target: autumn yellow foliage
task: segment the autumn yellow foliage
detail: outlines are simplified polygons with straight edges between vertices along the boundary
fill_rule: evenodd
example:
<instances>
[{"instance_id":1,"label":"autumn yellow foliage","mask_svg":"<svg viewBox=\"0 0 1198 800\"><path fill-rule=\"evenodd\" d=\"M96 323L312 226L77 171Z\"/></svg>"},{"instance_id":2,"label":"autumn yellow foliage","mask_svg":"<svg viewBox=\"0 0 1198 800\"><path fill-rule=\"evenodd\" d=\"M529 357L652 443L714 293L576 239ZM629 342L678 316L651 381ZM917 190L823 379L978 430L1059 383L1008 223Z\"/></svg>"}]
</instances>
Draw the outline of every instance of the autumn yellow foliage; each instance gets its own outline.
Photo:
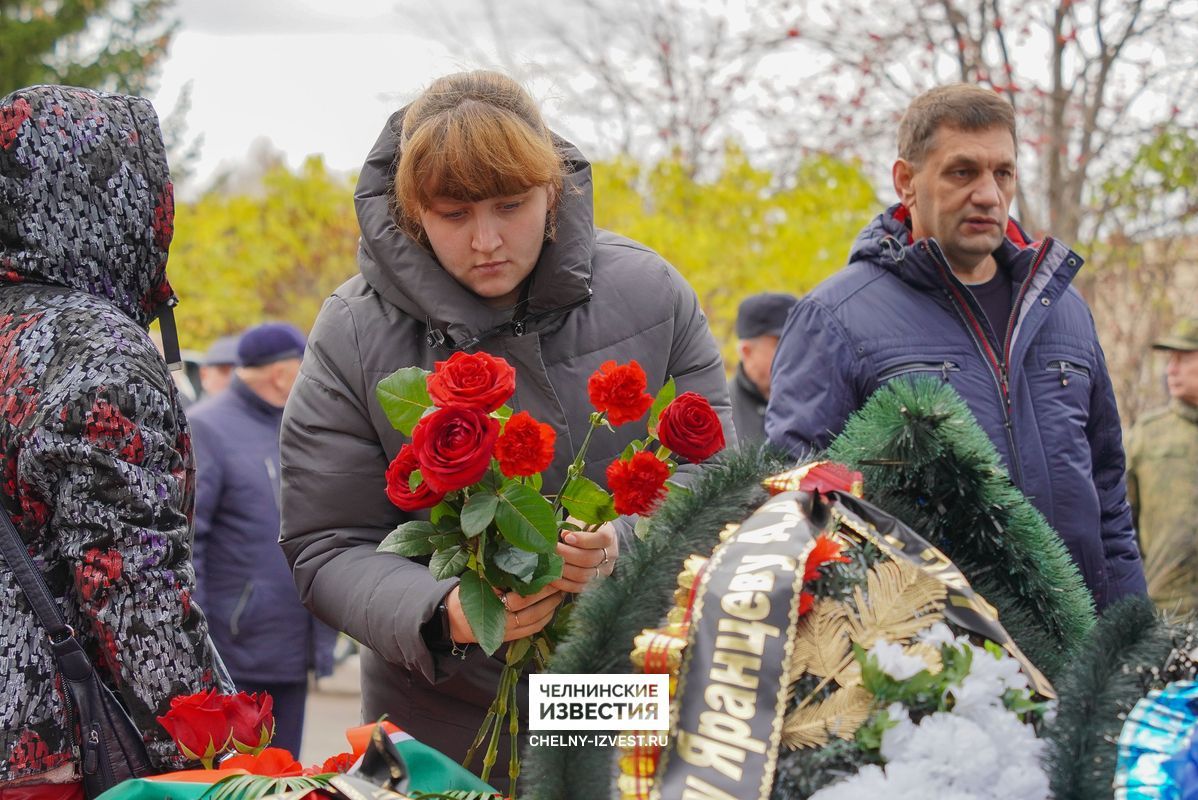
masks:
<instances>
[{"instance_id":1,"label":"autumn yellow foliage","mask_svg":"<svg viewBox=\"0 0 1198 800\"><path fill-rule=\"evenodd\" d=\"M878 208L869 183L855 165L828 157L812 157L786 180L751 165L737 148L728 148L723 170L714 180L696 181L679 162L667 161L647 166L625 158L594 164L596 224L645 243L677 267L696 289L727 359L732 357L735 308L744 295L765 290L804 292L842 265L857 232ZM287 320L309 330L325 297L356 270L357 228L352 199L354 178L330 173L319 158L313 156L294 172L280 166L269 172L255 195L210 194L178 208L169 273L182 302L177 311L183 345L201 350L219 336L265 320Z\"/></svg>"}]
</instances>

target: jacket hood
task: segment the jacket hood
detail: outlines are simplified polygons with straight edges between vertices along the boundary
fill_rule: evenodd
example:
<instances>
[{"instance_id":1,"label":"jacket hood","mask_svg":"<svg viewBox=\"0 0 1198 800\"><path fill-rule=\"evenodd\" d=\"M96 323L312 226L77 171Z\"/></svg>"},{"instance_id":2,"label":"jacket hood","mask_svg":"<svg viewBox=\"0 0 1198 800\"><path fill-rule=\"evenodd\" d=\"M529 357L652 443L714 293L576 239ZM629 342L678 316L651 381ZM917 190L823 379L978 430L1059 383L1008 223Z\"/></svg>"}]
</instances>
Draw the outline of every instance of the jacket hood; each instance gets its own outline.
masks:
<instances>
[{"instance_id":1,"label":"jacket hood","mask_svg":"<svg viewBox=\"0 0 1198 800\"><path fill-rule=\"evenodd\" d=\"M909 210L901 204L895 204L872 220L859 234L853 246L849 261L868 261L891 271L908 283L923 288L940 287L941 283L936 269L931 260L914 239L911 231ZM1037 247L1039 243L1033 242L1014 218L1008 218L1006 235L997 252L1000 263L1015 264L1021 260L1014 257L1020 253Z\"/></svg>"},{"instance_id":2,"label":"jacket hood","mask_svg":"<svg viewBox=\"0 0 1198 800\"><path fill-rule=\"evenodd\" d=\"M398 153L398 137L406 107L391 116L365 162L355 190L355 204L360 228L359 269L370 286L388 301L413 318L426 322L428 345L459 349L473 347L483 339L512 327L512 309L492 309L445 271L429 250L400 230L390 215L388 197ZM591 293L592 261L595 239L593 216L591 165L574 146L555 136L555 144L564 156L566 173L557 212L556 237L545 243L532 276L522 319L530 331L542 327L565 311L587 301Z\"/></svg>"},{"instance_id":3,"label":"jacket hood","mask_svg":"<svg viewBox=\"0 0 1198 800\"><path fill-rule=\"evenodd\" d=\"M61 86L38 86L16 91L0 100L0 284L28 281L69 287L109 300L144 327L175 299L166 275L167 254L173 231L173 192L157 115L148 100Z\"/></svg>"}]
</instances>

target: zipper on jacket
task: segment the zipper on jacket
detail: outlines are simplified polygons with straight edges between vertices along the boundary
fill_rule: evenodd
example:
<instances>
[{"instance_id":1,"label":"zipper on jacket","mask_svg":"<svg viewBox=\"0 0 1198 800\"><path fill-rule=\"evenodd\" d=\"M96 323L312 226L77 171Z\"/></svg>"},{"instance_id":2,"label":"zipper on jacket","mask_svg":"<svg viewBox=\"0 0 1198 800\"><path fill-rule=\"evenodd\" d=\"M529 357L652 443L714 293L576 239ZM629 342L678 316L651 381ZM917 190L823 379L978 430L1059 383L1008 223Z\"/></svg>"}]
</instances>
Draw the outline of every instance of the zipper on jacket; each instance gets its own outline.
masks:
<instances>
[{"instance_id":1,"label":"zipper on jacket","mask_svg":"<svg viewBox=\"0 0 1198 800\"><path fill-rule=\"evenodd\" d=\"M593 293L589 289L587 295L575 301L525 317L520 320L505 322L480 333L472 339L459 343L450 342L439 330L431 329L426 334L426 340L430 347L434 346L434 334L436 334L440 344L448 342L450 351L465 350L476 346L485 340L502 333L509 332L516 336L522 336L534 325L545 320L568 312L589 302ZM428 323L431 327L431 318Z\"/></svg>"},{"instance_id":2,"label":"zipper on jacket","mask_svg":"<svg viewBox=\"0 0 1198 800\"><path fill-rule=\"evenodd\" d=\"M1069 373L1090 377L1090 370L1085 366L1061 359L1049 361L1046 368L1047 371L1058 371L1061 386L1067 386L1069 381Z\"/></svg>"},{"instance_id":3,"label":"zipper on jacket","mask_svg":"<svg viewBox=\"0 0 1198 800\"><path fill-rule=\"evenodd\" d=\"M1006 436L1011 453L1011 465L1015 484L1022 490L1024 486L1020 457L1014 434L1010 411L1010 399L1007 367L995 354L983 329L964 298L957 289L951 268L935 240L924 240L923 247L933 258L947 287L946 293L970 335L979 353L988 365L998 393ZM1035 271L1034 265L1017 296L1021 300ZM1018 301L1013 308L1010 329L1019 307ZM1009 348L1011 338L1011 330L1008 329L1007 342Z\"/></svg>"},{"instance_id":4,"label":"zipper on jacket","mask_svg":"<svg viewBox=\"0 0 1198 800\"><path fill-rule=\"evenodd\" d=\"M240 617L248 604L253 588L252 582L247 582L244 587L238 601L230 618L230 632L235 638L239 633L239 625Z\"/></svg>"},{"instance_id":5,"label":"zipper on jacket","mask_svg":"<svg viewBox=\"0 0 1198 800\"><path fill-rule=\"evenodd\" d=\"M949 372L960 372L960 367L955 363L947 360L942 362L910 362L897 365L888 369L878 376L879 383L901 375L919 372L940 372L944 381L948 381Z\"/></svg>"}]
</instances>

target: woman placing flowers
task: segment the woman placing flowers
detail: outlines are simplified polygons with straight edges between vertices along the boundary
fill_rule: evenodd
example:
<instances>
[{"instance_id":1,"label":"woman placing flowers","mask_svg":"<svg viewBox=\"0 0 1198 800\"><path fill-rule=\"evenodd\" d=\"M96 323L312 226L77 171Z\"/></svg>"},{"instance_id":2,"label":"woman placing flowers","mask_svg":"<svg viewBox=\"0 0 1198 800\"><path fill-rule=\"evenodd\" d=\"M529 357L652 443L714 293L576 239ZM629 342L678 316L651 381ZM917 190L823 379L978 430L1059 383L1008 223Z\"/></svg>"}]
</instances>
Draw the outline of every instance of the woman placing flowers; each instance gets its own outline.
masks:
<instances>
[{"instance_id":1,"label":"woman placing flowers","mask_svg":"<svg viewBox=\"0 0 1198 800\"><path fill-rule=\"evenodd\" d=\"M694 391L713 401L729 444L733 438L722 362L694 293L674 269L642 245L593 228L590 166L576 149L551 135L529 95L504 75L478 72L444 77L390 119L364 166L355 198L362 235L358 274L328 299L313 329L301 374L288 404L283 427L283 544L305 601L317 615L362 642L363 715L370 720L384 713L417 738L461 760L496 692L503 661L481 653L464 618L456 580L437 581L421 562L375 550L395 526L414 517L389 501L383 479L388 466L411 474L415 465L393 464L407 438L390 425L375 396L375 384L399 368L443 365L429 394L451 396L459 410L423 430L412 448L425 450L421 480L407 491L430 491L472 483L489 462L494 430L485 413L468 413L515 388L508 405L531 418L510 421L519 433L495 455L500 463L529 466L545 451L544 424L554 435L552 463L543 472L545 488L560 486L589 429L595 398L609 405L608 420L624 414L631 420L591 442L585 470L602 484L606 468L632 440L645 437L649 409L641 400L674 377L679 393ZM507 641L535 634L549 621L564 592L577 593L615 567L621 537L631 536L634 520L624 516L593 531L570 532L556 550L565 562L561 579L529 597L506 593ZM633 359L644 369L639 377L620 367ZM589 393L580 390L597 371L602 377Z\"/></svg>"}]
</instances>

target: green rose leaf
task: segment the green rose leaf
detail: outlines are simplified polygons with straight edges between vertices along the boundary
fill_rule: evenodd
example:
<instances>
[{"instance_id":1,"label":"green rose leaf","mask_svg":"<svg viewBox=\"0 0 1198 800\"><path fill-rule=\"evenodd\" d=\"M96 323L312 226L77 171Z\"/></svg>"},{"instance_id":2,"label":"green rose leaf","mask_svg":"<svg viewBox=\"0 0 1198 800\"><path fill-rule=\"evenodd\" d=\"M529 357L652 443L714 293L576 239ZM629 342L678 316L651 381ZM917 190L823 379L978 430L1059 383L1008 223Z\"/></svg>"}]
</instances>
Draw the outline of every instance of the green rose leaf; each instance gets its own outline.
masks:
<instances>
[{"instance_id":1,"label":"green rose leaf","mask_svg":"<svg viewBox=\"0 0 1198 800\"><path fill-rule=\"evenodd\" d=\"M453 506L446 502L442 501L431 509L430 514L430 520L434 525L438 525L439 521L444 518L449 517L456 518L458 512Z\"/></svg>"},{"instance_id":2,"label":"green rose leaf","mask_svg":"<svg viewBox=\"0 0 1198 800\"><path fill-rule=\"evenodd\" d=\"M501 601L488 584L483 581L476 572L470 571L462 575L459 587L459 599L468 622L481 649L489 655L493 654L503 642L506 629L506 611Z\"/></svg>"},{"instance_id":3,"label":"green rose leaf","mask_svg":"<svg viewBox=\"0 0 1198 800\"><path fill-rule=\"evenodd\" d=\"M500 491L495 520L500 532L507 541L521 549L543 553L551 552L556 548L558 532L557 522L553 507L543 496L531 488L515 482L510 482Z\"/></svg>"},{"instance_id":4,"label":"green rose leaf","mask_svg":"<svg viewBox=\"0 0 1198 800\"><path fill-rule=\"evenodd\" d=\"M513 409L506 405L504 405L492 412L495 417L501 420L508 420L513 414Z\"/></svg>"},{"instance_id":5,"label":"green rose leaf","mask_svg":"<svg viewBox=\"0 0 1198 800\"><path fill-rule=\"evenodd\" d=\"M597 484L584 476L579 475L572 479L563 492L561 499L562 506L574 517L588 524L600 524L617 518L612 497Z\"/></svg>"},{"instance_id":6,"label":"green rose leaf","mask_svg":"<svg viewBox=\"0 0 1198 800\"><path fill-rule=\"evenodd\" d=\"M398 370L379 382L376 388L376 396L388 419L394 428L410 436L415 425L421 417L433 404L427 389L427 378L428 372L417 367L411 367Z\"/></svg>"},{"instance_id":7,"label":"green rose leaf","mask_svg":"<svg viewBox=\"0 0 1198 800\"><path fill-rule=\"evenodd\" d=\"M438 580L444 580L455 577L465 568L470 555L468 551L457 545L445 549L439 550L434 553L429 563L430 573Z\"/></svg>"},{"instance_id":8,"label":"green rose leaf","mask_svg":"<svg viewBox=\"0 0 1198 800\"><path fill-rule=\"evenodd\" d=\"M435 528L429 523L424 521L409 521L399 526L385 537L376 550L380 552L389 552L408 557L427 555L433 553L437 547L429 540L436 532Z\"/></svg>"},{"instance_id":9,"label":"green rose leaf","mask_svg":"<svg viewBox=\"0 0 1198 800\"><path fill-rule=\"evenodd\" d=\"M441 550L456 546L460 546L461 542L461 536L460 532L454 532L452 533L439 533L431 537L429 541L436 550Z\"/></svg>"},{"instance_id":10,"label":"green rose leaf","mask_svg":"<svg viewBox=\"0 0 1198 800\"><path fill-rule=\"evenodd\" d=\"M503 541L499 546L492 559L492 563L520 582L526 583L532 579L538 568L540 554L521 549Z\"/></svg>"},{"instance_id":11,"label":"green rose leaf","mask_svg":"<svg viewBox=\"0 0 1198 800\"><path fill-rule=\"evenodd\" d=\"M656 438L658 424L661 413L676 397L676 385L674 379L671 377L658 393L651 407L647 429L650 435Z\"/></svg>"},{"instance_id":12,"label":"green rose leaf","mask_svg":"<svg viewBox=\"0 0 1198 800\"><path fill-rule=\"evenodd\" d=\"M462 531L469 537L474 537L485 531L495 517L497 507L499 503L499 496L490 492L477 492L469 497L465 503L462 510L460 520Z\"/></svg>"},{"instance_id":13,"label":"green rose leaf","mask_svg":"<svg viewBox=\"0 0 1198 800\"><path fill-rule=\"evenodd\" d=\"M555 553L540 553L537 558L536 569L531 579L527 582L512 580L512 586L519 594L527 596L536 593L561 576L564 560Z\"/></svg>"},{"instance_id":14,"label":"green rose leaf","mask_svg":"<svg viewBox=\"0 0 1198 800\"><path fill-rule=\"evenodd\" d=\"M416 492L423 480L421 471L417 469L411 472L409 478L409 491Z\"/></svg>"}]
</instances>

